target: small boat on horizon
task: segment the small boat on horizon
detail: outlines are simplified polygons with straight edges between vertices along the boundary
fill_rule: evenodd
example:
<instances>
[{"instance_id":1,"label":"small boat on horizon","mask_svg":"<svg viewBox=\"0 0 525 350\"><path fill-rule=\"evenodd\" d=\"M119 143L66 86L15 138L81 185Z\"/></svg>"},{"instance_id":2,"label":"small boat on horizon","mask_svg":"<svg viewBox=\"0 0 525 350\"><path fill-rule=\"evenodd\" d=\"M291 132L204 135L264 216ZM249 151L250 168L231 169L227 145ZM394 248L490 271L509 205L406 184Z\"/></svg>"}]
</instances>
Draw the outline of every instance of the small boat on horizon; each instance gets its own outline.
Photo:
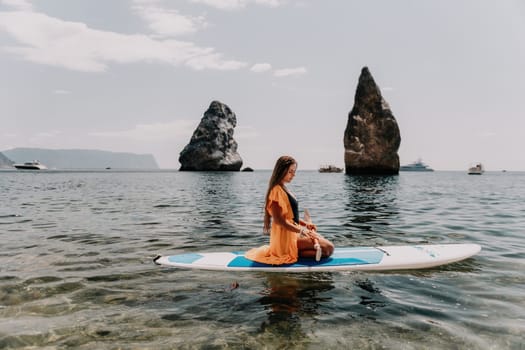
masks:
<instances>
[{"instance_id":1,"label":"small boat on horizon","mask_svg":"<svg viewBox=\"0 0 525 350\"><path fill-rule=\"evenodd\" d=\"M469 166L468 173L470 175L482 175L484 172L484 168L482 164L480 163L476 163L476 164L470 167Z\"/></svg>"},{"instance_id":2,"label":"small boat on horizon","mask_svg":"<svg viewBox=\"0 0 525 350\"><path fill-rule=\"evenodd\" d=\"M406 165L400 166L400 171L413 171L426 172L430 172L435 171L431 168L420 159L416 160L416 161Z\"/></svg>"},{"instance_id":3,"label":"small boat on horizon","mask_svg":"<svg viewBox=\"0 0 525 350\"><path fill-rule=\"evenodd\" d=\"M37 160L33 160L32 162L28 162L16 164L12 165L17 169L24 170L43 170L48 168Z\"/></svg>"},{"instance_id":4,"label":"small boat on horizon","mask_svg":"<svg viewBox=\"0 0 525 350\"><path fill-rule=\"evenodd\" d=\"M329 165L325 166L321 166L319 169L319 172L322 173L339 173L343 171L343 168L340 168L334 165Z\"/></svg>"}]
</instances>

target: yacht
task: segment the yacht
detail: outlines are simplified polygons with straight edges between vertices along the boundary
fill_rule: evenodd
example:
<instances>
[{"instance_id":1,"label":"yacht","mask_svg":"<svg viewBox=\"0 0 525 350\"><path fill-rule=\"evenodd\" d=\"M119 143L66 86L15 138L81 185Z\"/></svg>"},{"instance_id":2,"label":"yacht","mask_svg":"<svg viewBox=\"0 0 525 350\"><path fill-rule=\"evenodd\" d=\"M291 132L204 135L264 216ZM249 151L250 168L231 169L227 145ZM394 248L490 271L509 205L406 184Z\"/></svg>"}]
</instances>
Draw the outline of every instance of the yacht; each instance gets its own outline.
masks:
<instances>
[{"instance_id":1,"label":"yacht","mask_svg":"<svg viewBox=\"0 0 525 350\"><path fill-rule=\"evenodd\" d=\"M43 170L48 168L37 160L35 160L31 162L27 162L19 164L15 164L13 165L16 169L25 170Z\"/></svg>"},{"instance_id":2,"label":"yacht","mask_svg":"<svg viewBox=\"0 0 525 350\"><path fill-rule=\"evenodd\" d=\"M340 168L334 165L330 165L326 166L322 166L319 168L319 172L322 173L339 173L343 171L343 168Z\"/></svg>"},{"instance_id":3,"label":"yacht","mask_svg":"<svg viewBox=\"0 0 525 350\"><path fill-rule=\"evenodd\" d=\"M418 159L418 160L414 162L407 165L400 166L400 171L415 171L426 172L430 172L434 171L434 170L424 163L423 163L421 159Z\"/></svg>"},{"instance_id":4,"label":"yacht","mask_svg":"<svg viewBox=\"0 0 525 350\"><path fill-rule=\"evenodd\" d=\"M468 173L470 175L479 175L483 174L484 170L483 165L480 163L476 163L476 164L470 167L469 166Z\"/></svg>"}]
</instances>

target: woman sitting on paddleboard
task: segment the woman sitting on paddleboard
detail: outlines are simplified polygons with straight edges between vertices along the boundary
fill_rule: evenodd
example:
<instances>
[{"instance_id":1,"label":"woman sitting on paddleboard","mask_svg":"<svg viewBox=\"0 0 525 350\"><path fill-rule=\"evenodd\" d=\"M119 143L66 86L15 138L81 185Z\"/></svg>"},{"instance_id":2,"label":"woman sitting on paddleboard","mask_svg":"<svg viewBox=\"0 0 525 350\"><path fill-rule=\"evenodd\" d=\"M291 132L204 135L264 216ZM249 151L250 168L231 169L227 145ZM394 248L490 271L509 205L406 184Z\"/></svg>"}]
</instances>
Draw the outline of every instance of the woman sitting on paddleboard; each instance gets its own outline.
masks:
<instances>
[{"instance_id":1,"label":"woman sitting on paddleboard","mask_svg":"<svg viewBox=\"0 0 525 350\"><path fill-rule=\"evenodd\" d=\"M249 250L244 256L249 259L257 262L276 265L294 263L300 257L314 258L318 261L321 257L328 257L333 253L334 245L316 232L317 228L315 224L299 219L298 202L294 195L286 188L285 183L291 182L295 175L298 163L290 156L282 156L277 161L273 170L266 196L264 215L264 233L270 232L270 244Z\"/></svg>"}]
</instances>

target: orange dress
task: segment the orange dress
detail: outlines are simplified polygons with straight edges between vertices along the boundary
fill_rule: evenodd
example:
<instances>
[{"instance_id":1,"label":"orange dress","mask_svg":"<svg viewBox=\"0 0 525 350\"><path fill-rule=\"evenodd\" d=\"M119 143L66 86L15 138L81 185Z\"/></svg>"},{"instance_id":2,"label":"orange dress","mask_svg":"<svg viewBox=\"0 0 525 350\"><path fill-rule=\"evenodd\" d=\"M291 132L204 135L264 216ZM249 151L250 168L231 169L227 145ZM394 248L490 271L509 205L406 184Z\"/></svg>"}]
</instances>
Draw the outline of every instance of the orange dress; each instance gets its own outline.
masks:
<instances>
[{"instance_id":1,"label":"orange dress","mask_svg":"<svg viewBox=\"0 0 525 350\"><path fill-rule=\"evenodd\" d=\"M271 226L270 239L270 244L249 250L244 256L251 260L262 263L275 265L286 264L290 264L296 262L298 258L298 253L297 242L298 234L287 229L283 226L273 222ZM293 212L287 194L280 185L276 185L271 189L268 199L265 210L270 211L270 207L274 203L278 204L286 220L293 220Z\"/></svg>"}]
</instances>

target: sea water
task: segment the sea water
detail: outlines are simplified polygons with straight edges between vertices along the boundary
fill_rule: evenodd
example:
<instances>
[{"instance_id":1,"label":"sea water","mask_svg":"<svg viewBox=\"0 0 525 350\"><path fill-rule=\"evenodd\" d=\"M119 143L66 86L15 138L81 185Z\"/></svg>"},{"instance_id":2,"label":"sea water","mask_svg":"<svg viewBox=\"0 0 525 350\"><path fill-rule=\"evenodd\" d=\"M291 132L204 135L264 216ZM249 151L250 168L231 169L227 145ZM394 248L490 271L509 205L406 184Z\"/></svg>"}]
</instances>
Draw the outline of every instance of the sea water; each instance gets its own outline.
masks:
<instances>
[{"instance_id":1,"label":"sea water","mask_svg":"<svg viewBox=\"0 0 525 350\"><path fill-rule=\"evenodd\" d=\"M452 243L478 243L484 249L472 259L438 268L416 271L289 274L215 272L158 267L151 262L156 255L200 251L224 251L243 250L266 243L268 238L262 234L262 207L271 171L220 173L164 171L140 172L108 171L48 171L34 172L0 171L0 348L162 349L525 349L525 172L487 172L481 176L469 176L465 172L401 173L397 176L373 177L299 171L289 187L298 196L301 210L307 207L320 232L338 246L361 246Z\"/></svg>"}]
</instances>

